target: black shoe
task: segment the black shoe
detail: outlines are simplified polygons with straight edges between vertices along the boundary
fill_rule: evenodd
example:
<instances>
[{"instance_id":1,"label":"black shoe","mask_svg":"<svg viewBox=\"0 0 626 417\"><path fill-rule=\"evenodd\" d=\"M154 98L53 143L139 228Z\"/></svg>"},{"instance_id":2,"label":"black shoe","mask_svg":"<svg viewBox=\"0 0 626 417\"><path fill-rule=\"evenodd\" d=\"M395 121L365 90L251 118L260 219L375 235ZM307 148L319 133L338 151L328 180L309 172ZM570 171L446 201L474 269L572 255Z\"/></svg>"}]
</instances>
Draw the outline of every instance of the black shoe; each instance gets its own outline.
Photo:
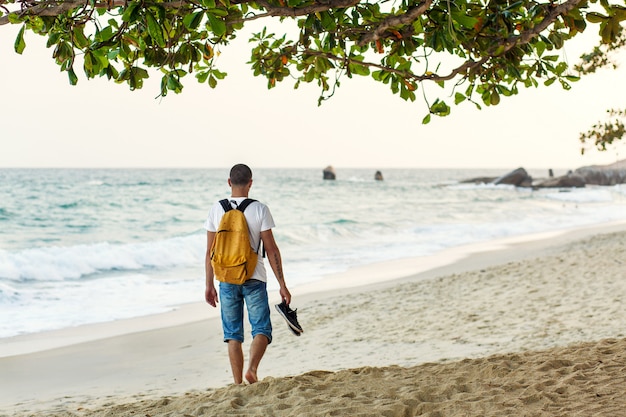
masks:
<instances>
[{"instance_id":1,"label":"black shoe","mask_svg":"<svg viewBox=\"0 0 626 417\"><path fill-rule=\"evenodd\" d=\"M304 331L298 322L296 310L291 309L288 304L286 304L284 300L279 304L275 305L276 310L280 313L287 323L289 328L295 335L299 336Z\"/></svg>"},{"instance_id":2,"label":"black shoe","mask_svg":"<svg viewBox=\"0 0 626 417\"><path fill-rule=\"evenodd\" d=\"M294 329L289 325L287 326L290 331L296 336L301 336L301 332L298 331Z\"/></svg>"}]
</instances>

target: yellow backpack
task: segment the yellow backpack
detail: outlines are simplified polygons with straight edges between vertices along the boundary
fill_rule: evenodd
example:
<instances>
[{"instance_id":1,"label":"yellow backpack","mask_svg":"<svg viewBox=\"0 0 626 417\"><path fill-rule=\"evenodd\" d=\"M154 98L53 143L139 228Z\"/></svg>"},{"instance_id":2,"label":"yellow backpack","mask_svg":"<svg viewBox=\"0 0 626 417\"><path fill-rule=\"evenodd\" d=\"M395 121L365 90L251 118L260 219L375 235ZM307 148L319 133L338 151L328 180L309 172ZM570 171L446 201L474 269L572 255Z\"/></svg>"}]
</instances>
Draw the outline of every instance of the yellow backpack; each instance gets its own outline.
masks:
<instances>
[{"instance_id":1,"label":"yellow backpack","mask_svg":"<svg viewBox=\"0 0 626 417\"><path fill-rule=\"evenodd\" d=\"M255 199L245 199L238 205L237 209L233 209L229 201L225 199L220 201L225 213L220 221L211 249L211 263L217 281L240 285L246 282L253 275L257 262L258 256L251 246L247 222L243 212Z\"/></svg>"}]
</instances>

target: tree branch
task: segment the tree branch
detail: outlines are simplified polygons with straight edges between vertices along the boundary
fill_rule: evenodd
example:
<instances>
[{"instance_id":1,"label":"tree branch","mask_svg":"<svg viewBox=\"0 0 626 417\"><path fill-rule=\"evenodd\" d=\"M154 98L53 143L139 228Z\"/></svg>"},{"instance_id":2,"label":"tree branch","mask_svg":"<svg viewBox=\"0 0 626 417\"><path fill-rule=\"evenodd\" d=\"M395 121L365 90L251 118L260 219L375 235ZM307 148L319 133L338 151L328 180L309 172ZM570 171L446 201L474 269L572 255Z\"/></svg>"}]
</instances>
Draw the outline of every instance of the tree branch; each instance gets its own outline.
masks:
<instances>
[{"instance_id":1,"label":"tree branch","mask_svg":"<svg viewBox=\"0 0 626 417\"><path fill-rule=\"evenodd\" d=\"M447 76L438 76L434 75L421 77L415 79L423 80L427 79L435 81L446 81L450 80L456 76L478 66L482 65L490 59L494 57L499 56L509 51L516 46L526 44L538 35L557 19L560 15L565 14L576 7L580 3L587 0L570 0L557 6L552 6L551 10L543 20L532 28L517 35L512 36L499 42L491 48L489 52L478 61L469 60L459 67L455 69ZM502 45L504 48L502 51L496 54Z\"/></svg>"},{"instance_id":2,"label":"tree branch","mask_svg":"<svg viewBox=\"0 0 626 417\"><path fill-rule=\"evenodd\" d=\"M336 61L353 62L368 67L380 69L388 72L397 74L405 78L417 81L447 81L451 80L457 76L466 72L471 69L484 64L490 59L503 54L518 45L528 43L557 19L561 14L565 14L571 10L584 0L568 0L567 2L557 6L553 6L552 9L541 22L532 28L520 34L502 40L492 47L489 52L478 60L468 60L458 67L452 70L449 74L445 75L430 74L418 75L399 70L371 62L357 61L327 53L314 51L306 52L312 55L320 55ZM406 24L411 22L415 18L424 12L423 7L428 8L432 1L427 0L406 14L401 16L394 16L385 20L376 30L364 36L360 42L366 42L375 41L379 37L390 27L400 24ZM496 51L500 50L503 45L505 50L501 50L497 55Z\"/></svg>"},{"instance_id":3,"label":"tree branch","mask_svg":"<svg viewBox=\"0 0 626 417\"><path fill-rule=\"evenodd\" d=\"M243 21L249 21L267 17L295 17L307 15L328 10L352 7L360 3L363 0L335 0L325 1L322 3L317 3L307 6L295 8L279 6L275 6L264 0L259 0L256 2L266 10L266 13L262 13L251 17L247 17L242 19L230 21L229 23L239 23ZM243 1L240 3L245 3L249 1Z\"/></svg>"},{"instance_id":4,"label":"tree branch","mask_svg":"<svg viewBox=\"0 0 626 417\"><path fill-rule=\"evenodd\" d=\"M22 8L22 10L12 12L12 14L16 14L20 16L28 15L45 16L57 16L65 13L73 9L83 6L89 6L89 0L70 0L48 1L29 3L23 0L20 3L27 6ZM94 9L110 9L116 7L126 6L129 0L105 0L103 1L97 1L93 6ZM179 8L187 4L194 3L189 0L176 0L158 4L163 7L168 8ZM9 23L8 15L0 17L0 26Z\"/></svg>"},{"instance_id":5,"label":"tree branch","mask_svg":"<svg viewBox=\"0 0 626 417\"><path fill-rule=\"evenodd\" d=\"M567 13L586 0L569 0L564 3L558 5L550 4L551 9L547 16L538 24L528 30L523 32L519 35L512 36L502 43L505 47L504 52L507 52L515 46L521 44L525 44L537 36L558 18L559 16Z\"/></svg>"},{"instance_id":6,"label":"tree branch","mask_svg":"<svg viewBox=\"0 0 626 417\"><path fill-rule=\"evenodd\" d=\"M384 32L388 30L390 27L397 26L402 26L411 24L429 8L432 3L432 0L425 0L417 6L408 10L408 12L402 15L396 16L391 16L383 20L374 31L368 33L359 40L358 45L362 46L375 41L383 36Z\"/></svg>"}]
</instances>

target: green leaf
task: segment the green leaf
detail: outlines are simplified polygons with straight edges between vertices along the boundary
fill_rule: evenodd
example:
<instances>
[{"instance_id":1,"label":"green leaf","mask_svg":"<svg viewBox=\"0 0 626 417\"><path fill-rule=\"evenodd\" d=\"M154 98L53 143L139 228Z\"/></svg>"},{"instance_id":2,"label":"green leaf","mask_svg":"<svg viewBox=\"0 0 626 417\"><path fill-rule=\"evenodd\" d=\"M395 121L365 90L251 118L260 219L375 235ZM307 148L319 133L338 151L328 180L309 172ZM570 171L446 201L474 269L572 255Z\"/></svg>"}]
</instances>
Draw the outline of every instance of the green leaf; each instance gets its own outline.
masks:
<instances>
[{"instance_id":1,"label":"green leaf","mask_svg":"<svg viewBox=\"0 0 626 417\"><path fill-rule=\"evenodd\" d=\"M205 83L209 75L209 73L208 71L204 71L196 74L196 77L199 83Z\"/></svg>"},{"instance_id":2,"label":"green leaf","mask_svg":"<svg viewBox=\"0 0 626 417\"><path fill-rule=\"evenodd\" d=\"M450 114L450 108L444 101L440 101L438 98L433 104L430 109L431 113L435 114L439 116L446 116Z\"/></svg>"},{"instance_id":3,"label":"green leaf","mask_svg":"<svg viewBox=\"0 0 626 417\"><path fill-rule=\"evenodd\" d=\"M587 13L586 17L589 22L592 23L601 23L609 19L608 16L606 16L596 12L589 12L591 13Z\"/></svg>"},{"instance_id":4,"label":"green leaf","mask_svg":"<svg viewBox=\"0 0 626 417\"><path fill-rule=\"evenodd\" d=\"M475 18L467 15L464 12L456 10L451 12L451 16L452 14L452 19L458 23L462 26L468 29L470 29L474 28L474 27L478 21L479 20Z\"/></svg>"},{"instance_id":5,"label":"green leaf","mask_svg":"<svg viewBox=\"0 0 626 417\"><path fill-rule=\"evenodd\" d=\"M491 101L491 93L489 90L486 90L481 94L481 98L483 102L487 105L489 105Z\"/></svg>"},{"instance_id":6,"label":"green leaf","mask_svg":"<svg viewBox=\"0 0 626 417\"><path fill-rule=\"evenodd\" d=\"M208 9L207 12L213 14L218 17L226 17L228 16L228 12L225 10L217 8L211 8L213 9Z\"/></svg>"},{"instance_id":7,"label":"green leaf","mask_svg":"<svg viewBox=\"0 0 626 417\"><path fill-rule=\"evenodd\" d=\"M467 98L464 94L457 92L455 94L455 105L457 105L466 100Z\"/></svg>"},{"instance_id":8,"label":"green leaf","mask_svg":"<svg viewBox=\"0 0 626 417\"><path fill-rule=\"evenodd\" d=\"M490 104L496 106L494 105L498 105L500 101L500 97L498 93L499 92L493 91L490 98Z\"/></svg>"},{"instance_id":9,"label":"green leaf","mask_svg":"<svg viewBox=\"0 0 626 417\"><path fill-rule=\"evenodd\" d=\"M364 76L368 76L370 73L369 67L363 65L352 63L350 63L349 66L350 72L353 74Z\"/></svg>"},{"instance_id":10,"label":"green leaf","mask_svg":"<svg viewBox=\"0 0 626 417\"><path fill-rule=\"evenodd\" d=\"M545 42L541 41L539 41L535 43L535 48L537 52L538 56L542 56L545 51L546 47L546 46Z\"/></svg>"},{"instance_id":11,"label":"green leaf","mask_svg":"<svg viewBox=\"0 0 626 417\"><path fill-rule=\"evenodd\" d=\"M321 13L321 21L323 28L329 31L332 31L336 29L337 25L334 18L333 17L328 11L325 11Z\"/></svg>"},{"instance_id":12,"label":"green leaf","mask_svg":"<svg viewBox=\"0 0 626 417\"><path fill-rule=\"evenodd\" d=\"M221 80L225 78L227 74L226 72L220 72L219 70L215 69L212 70L213 74L217 79Z\"/></svg>"},{"instance_id":13,"label":"green leaf","mask_svg":"<svg viewBox=\"0 0 626 417\"><path fill-rule=\"evenodd\" d=\"M62 64L70 61L73 57L73 50L70 45L66 42L62 41L57 46L53 52L53 57L57 63L57 64L62 65Z\"/></svg>"},{"instance_id":14,"label":"green leaf","mask_svg":"<svg viewBox=\"0 0 626 417\"><path fill-rule=\"evenodd\" d=\"M105 42L109 40L113 37L113 29L111 26L107 26L101 30L97 31L96 32L94 39L97 42Z\"/></svg>"},{"instance_id":15,"label":"green leaf","mask_svg":"<svg viewBox=\"0 0 626 417\"><path fill-rule=\"evenodd\" d=\"M513 95L513 92L504 86L503 85L499 85L498 88L498 92L506 97Z\"/></svg>"},{"instance_id":16,"label":"green leaf","mask_svg":"<svg viewBox=\"0 0 626 417\"><path fill-rule=\"evenodd\" d=\"M426 125L426 124L430 123L431 119L431 117L430 113L428 114L423 118L422 123L422 124Z\"/></svg>"},{"instance_id":17,"label":"green leaf","mask_svg":"<svg viewBox=\"0 0 626 417\"><path fill-rule=\"evenodd\" d=\"M73 33L73 37L74 43L79 49L83 49L87 47L89 44L89 40L85 37L84 32L84 26L78 26L74 28Z\"/></svg>"},{"instance_id":18,"label":"green leaf","mask_svg":"<svg viewBox=\"0 0 626 417\"><path fill-rule=\"evenodd\" d=\"M183 87L179 80L177 76L173 75L168 75L167 78L167 87L168 89L173 91L178 94L178 93L182 92Z\"/></svg>"},{"instance_id":19,"label":"green leaf","mask_svg":"<svg viewBox=\"0 0 626 417\"><path fill-rule=\"evenodd\" d=\"M73 69L74 68L70 68L67 70L68 74L69 81L71 85L76 85L78 81L78 78L75 73Z\"/></svg>"},{"instance_id":20,"label":"green leaf","mask_svg":"<svg viewBox=\"0 0 626 417\"><path fill-rule=\"evenodd\" d=\"M139 2L131 2L126 8L122 16L122 20L125 22L132 23L137 20L138 15L137 11L140 4Z\"/></svg>"},{"instance_id":21,"label":"green leaf","mask_svg":"<svg viewBox=\"0 0 626 417\"><path fill-rule=\"evenodd\" d=\"M616 5L614 6L613 7L613 11L614 13L616 18L620 21L626 20L626 8Z\"/></svg>"},{"instance_id":22,"label":"green leaf","mask_svg":"<svg viewBox=\"0 0 626 417\"><path fill-rule=\"evenodd\" d=\"M16 53L21 54L24 50L26 46L26 44L24 40L24 35L25 25L23 25L17 35L14 45L14 49Z\"/></svg>"},{"instance_id":23,"label":"green leaf","mask_svg":"<svg viewBox=\"0 0 626 417\"><path fill-rule=\"evenodd\" d=\"M391 85L391 89L393 94L397 94L399 91L399 85L398 80L395 76L392 78Z\"/></svg>"},{"instance_id":24,"label":"green leaf","mask_svg":"<svg viewBox=\"0 0 626 417\"><path fill-rule=\"evenodd\" d=\"M109 80L114 79L112 80L116 80L119 75L119 74L116 69L112 66L108 65L101 71L100 76L102 76L106 75Z\"/></svg>"},{"instance_id":25,"label":"green leaf","mask_svg":"<svg viewBox=\"0 0 626 417\"><path fill-rule=\"evenodd\" d=\"M148 28L148 32L150 36L159 47L165 48L166 44L163 35L163 31L161 27L152 13L148 11L146 14L146 19Z\"/></svg>"},{"instance_id":26,"label":"green leaf","mask_svg":"<svg viewBox=\"0 0 626 417\"><path fill-rule=\"evenodd\" d=\"M49 48L54 45L58 44L61 36L62 35L58 32L53 33L49 34L48 39L48 40L46 43L46 47Z\"/></svg>"},{"instance_id":27,"label":"green leaf","mask_svg":"<svg viewBox=\"0 0 626 417\"><path fill-rule=\"evenodd\" d=\"M87 75L93 74L94 72L93 67L94 69L94 60L95 62L93 55L91 51L88 52L84 54L84 68Z\"/></svg>"},{"instance_id":28,"label":"green leaf","mask_svg":"<svg viewBox=\"0 0 626 417\"><path fill-rule=\"evenodd\" d=\"M192 13L188 14L184 17L183 22L186 28L190 30L194 30L197 29L201 22L204 15L204 11L198 11L200 12Z\"/></svg>"},{"instance_id":29,"label":"green leaf","mask_svg":"<svg viewBox=\"0 0 626 417\"><path fill-rule=\"evenodd\" d=\"M566 63L565 62L561 62L557 64L557 65L554 72L558 75L564 74L562 73L567 70L568 67Z\"/></svg>"},{"instance_id":30,"label":"green leaf","mask_svg":"<svg viewBox=\"0 0 626 417\"><path fill-rule=\"evenodd\" d=\"M215 35L219 37L223 36L226 32L226 26L225 22L217 18L214 14L210 13L207 13L207 15L211 29Z\"/></svg>"},{"instance_id":31,"label":"green leaf","mask_svg":"<svg viewBox=\"0 0 626 417\"><path fill-rule=\"evenodd\" d=\"M8 15L8 19L11 24L18 24L24 21L25 19L25 17L20 17L18 13L9 13Z\"/></svg>"}]
</instances>

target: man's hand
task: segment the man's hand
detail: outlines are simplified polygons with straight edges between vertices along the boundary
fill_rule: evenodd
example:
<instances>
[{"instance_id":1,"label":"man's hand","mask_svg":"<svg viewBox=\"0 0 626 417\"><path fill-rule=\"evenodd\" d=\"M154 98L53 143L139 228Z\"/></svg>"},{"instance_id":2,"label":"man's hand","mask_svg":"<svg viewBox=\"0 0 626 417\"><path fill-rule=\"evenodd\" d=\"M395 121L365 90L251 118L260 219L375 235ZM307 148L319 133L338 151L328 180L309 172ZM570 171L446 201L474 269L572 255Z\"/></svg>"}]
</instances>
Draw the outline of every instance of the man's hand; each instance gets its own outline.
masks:
<instances>
[{"instance_id":1,"label":"man's hand","mask_svg":"<svg viewBox=\"0 0 626 417\"><path fill-rule=\"evenodd\" d=\"M281 299L285 301L288 306L291 302L291 295L289 291L286 287L282 287L279 292L280 296L281 294Z\"/></svg>"},{"instance_id":2,"label":"man's hand","mask_svg":"<svg viewBox=\"0 0 626 417\"><path fill-rule=\"evenodd\" d=\"M207 303L214 307L216 307L216 306L218 302L218 297L217 292L214 286L205 289L205 299Z\"/></svg>"}]
</instances>

